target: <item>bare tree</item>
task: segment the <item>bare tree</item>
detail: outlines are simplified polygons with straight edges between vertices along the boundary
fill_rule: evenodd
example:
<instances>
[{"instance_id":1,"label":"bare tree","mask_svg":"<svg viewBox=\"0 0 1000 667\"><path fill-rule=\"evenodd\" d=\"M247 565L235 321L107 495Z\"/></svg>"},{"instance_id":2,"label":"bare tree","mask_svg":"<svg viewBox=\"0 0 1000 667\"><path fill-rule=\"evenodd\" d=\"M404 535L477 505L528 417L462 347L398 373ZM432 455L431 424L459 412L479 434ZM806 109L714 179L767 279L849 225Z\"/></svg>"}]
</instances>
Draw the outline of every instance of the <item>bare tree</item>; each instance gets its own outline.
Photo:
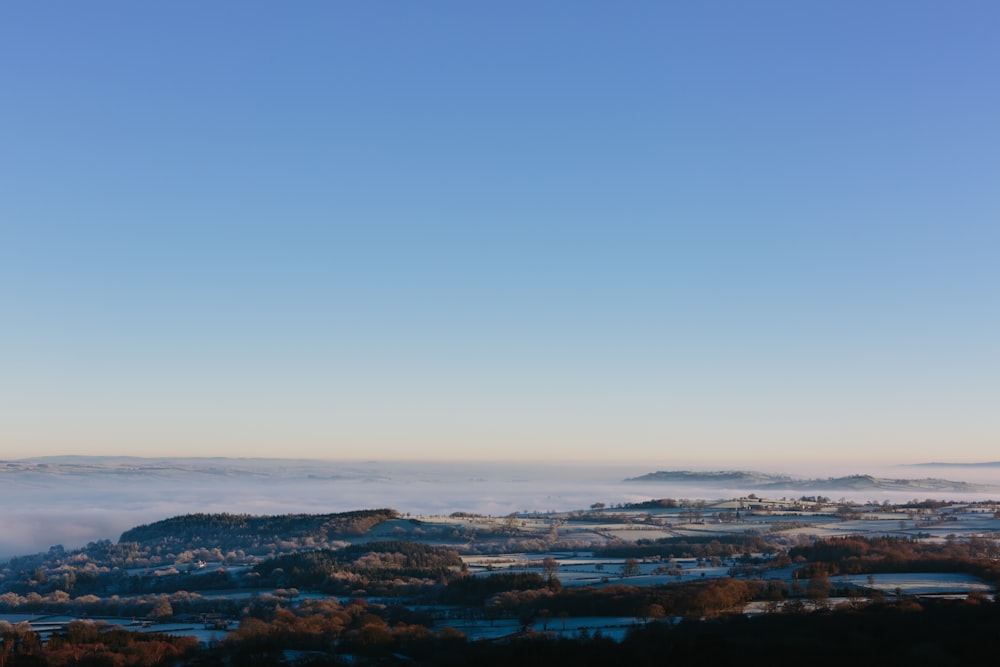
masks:
<instances>
[{"instance_id":1,"label":"bare tree","mask_svg":"<svg viewBox=\"0 0 1000 667\"><path fill-rule=\"evenodd\" d=\"M638 575L640 572L640 565L638 559L634 558L629 558L621 565L622 577L625 578Z\"/></svg>"}]
</instances>

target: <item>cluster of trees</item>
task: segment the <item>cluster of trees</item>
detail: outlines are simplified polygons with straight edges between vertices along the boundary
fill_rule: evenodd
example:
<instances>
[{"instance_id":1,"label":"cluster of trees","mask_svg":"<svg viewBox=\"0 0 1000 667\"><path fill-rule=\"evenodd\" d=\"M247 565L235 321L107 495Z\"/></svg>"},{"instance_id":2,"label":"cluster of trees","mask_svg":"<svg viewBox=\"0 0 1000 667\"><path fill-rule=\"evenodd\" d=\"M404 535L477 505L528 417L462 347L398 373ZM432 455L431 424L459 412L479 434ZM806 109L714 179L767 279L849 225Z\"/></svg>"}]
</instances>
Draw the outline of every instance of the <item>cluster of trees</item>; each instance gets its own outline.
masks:
<instances>
[{"instance_id":1,"label":"cluster of trees","mask_svg":"<svg viewBox=\"0 0 1000 667\"><path fill-rule=\"evenodd\" d=\"M727 557L754 552L770 552L774 550L774 544L765 536L753 534L696 537L679 537L661 538L654 541L640 540L633 544L620 544L593 550L596 557L617 558L628 557L647 558L655 557L664 558L679 557L688 558Z\"/></svg>"},{"instance_id":2,"label":"cluster of trees","mask_svg":"<svg viewBox=\"0 0 1000 667\"><path fill-rule=\"evenodd\" d=\"M658 611L655 616L665 616L697 618L716 615L735 609L739 609L765 589L763 582L722 578L665 586L641 586L613 585L596 588L591 587L537 588L501 592L486 600L487 615L520 616L527 610L538 612L545 609L549 614L573 616L621 616L648 617L651 609Z\"/></svg>"},{"instance_id":3,"label":"cluster of trees","mask_svg":"<svg viewBox=\"0 0 1000 667\"><path fill-rule=\"evenodd\" d=\"M348 594L367 587L373 582L386 581L408 584L437 583L463 567L463 562L455 550L407 541L383 541L348 546L339 550L321 550L285 555L260 563L254 567L254 573L260 575L261 584L307 588L335 594Z\"/></svg>"},{"instance_id":4,"label":"cluster of trees","mask_svg":"<svg viewBox=\"0 0 1000 667\"><path fill-rule=\"evenodd\" d=\"M640 502L628 503L623 506L627 509L670 509L680 507L680 502L671 498L664 498L662 499L653 499L648 501Z\"/></svg>"},{"instance_id":5,"label":"cluster of trees","mask_svg":"<svg viewBox=\"0 0 1000 667\"><path fill-rule=\"evenodd\" d=\"M411 650L418 644L422 647L416 652L425 653L443 642L464 641L464 635L450 628L433 631L428 627L431 623L431 618L412 613L403 607L370 605L361 599L355 599L344 605L332 598L320 600L307 600L294 609L278 608L268 617L245 617L236 630L228 635L225 641L225 651L236 656L236 663L259 662L261 657L287 650L376 655Z\"/></svg>"},{"instance_id":6,"label":"cluster of trees","mask_svg":"<svg viewBox=\"0 0 1000 667\"><path fill-rule=\"evenodd\" d=\"M26 597L40 596L44 598L58 597L78 599L96 596L104 598L123 595L169 594L180 591L237 588L244 584L253 583L234 580L226 570L218 567L195 571L170 567L158 570L153 575L117 569L92 572L61 567L56 570L47 572L40 568L31 573L22 573L7 578L0 589L7 591L0 595L0 600Z\"/></svg>"},{"instance_id":7,"label":"cluster of trees","mask_svg":"<svg viewBox=\"0 0 1000 667\"><path fill-rule=\"evenodd\" d=\"M63 631L54 633L46 642L26 624L14 626L0 620L0 667L34 666L39 667L67 667L71 665L81 665L89 667L157 667L190 658L198 651L198 643L193 637L178 637L155 633L140 633L98 622L72 621Z\"/></svg>"},{"instance_id":8,"label":"cluster of trees","mask_svg":"<svg viewBox=\"0 0 1000 667\"><path fill-rule=\"evenodd\" d=\"M451 579L441 597L442 602L481 607L490 598L500 593L510 591L547 590L561 590L561 585L558 579L552 576L546 577L534 572L522 572L518 573L502 573L481 577L468 576Z\"/></svg>"},{"instance_id":9,"label":"cluster of trees","mask_svg":"<svg viewBox=\"0 0 1000 667\"><path fill-rule=\"evenodd\" d=\"M105 597L86 595L73 598L63 591L55 591L44 596L34 593L22 596L10 592L0 595L0 609L23 613L46 614L70 614L93 617L97 616L147 618L161 618L175 615L208 614L218 614L232 617L239 613L239 605L233 600L220 597L206 598L196 592L179 591L166 595L146 595L122 597L116 595ZM163 613L169 608L169 613Z\"/></svg>"},{"instance_id":10,"label":"cluster of trees","mask_svg":"<svg viewBox=\"0 0 1000 667\"><path fill-rule=\"evenodd\" d=\"M973 537L965 540L952 539L937 543L896 536L849 536L816 541L812 544L793 547L788 554L793 561L805 562L795 573L796 578L804 579L845 574L891 573L920 571L927 572L959 572L971 574L995 585L1000 585L1000 545L997 541Z\"/></svg>"}]
</instances>

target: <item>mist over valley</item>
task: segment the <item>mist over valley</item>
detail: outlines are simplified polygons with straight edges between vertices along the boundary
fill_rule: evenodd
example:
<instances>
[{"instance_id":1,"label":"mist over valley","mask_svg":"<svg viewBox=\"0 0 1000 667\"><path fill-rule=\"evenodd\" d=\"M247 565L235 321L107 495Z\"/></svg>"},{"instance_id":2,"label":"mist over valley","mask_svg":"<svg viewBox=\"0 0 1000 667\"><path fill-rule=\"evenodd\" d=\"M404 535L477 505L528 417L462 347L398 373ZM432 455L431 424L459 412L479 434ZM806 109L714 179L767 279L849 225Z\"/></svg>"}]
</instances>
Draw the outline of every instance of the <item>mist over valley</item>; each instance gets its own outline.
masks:
<instances>
[{"instance_id":1,"label":"mist over valley","mask_svg":"<svg viewBox=\"0 0 1000 667\"><path fill-rule=\"evenodd\" d=\"M513 512L562 512L583 509L598 501L610 506L667 497L711 500L740 497L752 493L776 498L818 494L860 502L933 498L971 500L998 497L996 467L940 464L935 466L789 466L783 470L756 472L745 462L724 471L717 467L684 465L612 464L460 462L353 462L286 459L92 457L86 456L32 458L0 462L0 500L7 509L0 518L0 559L46 550L55 544L74 549L95 540L117 540L122 532L139 525L190 513L243 513L257 515L337 512L389 506L403 513L428 516L465 512L501 517Z\"/></svg>"}]
</instances>

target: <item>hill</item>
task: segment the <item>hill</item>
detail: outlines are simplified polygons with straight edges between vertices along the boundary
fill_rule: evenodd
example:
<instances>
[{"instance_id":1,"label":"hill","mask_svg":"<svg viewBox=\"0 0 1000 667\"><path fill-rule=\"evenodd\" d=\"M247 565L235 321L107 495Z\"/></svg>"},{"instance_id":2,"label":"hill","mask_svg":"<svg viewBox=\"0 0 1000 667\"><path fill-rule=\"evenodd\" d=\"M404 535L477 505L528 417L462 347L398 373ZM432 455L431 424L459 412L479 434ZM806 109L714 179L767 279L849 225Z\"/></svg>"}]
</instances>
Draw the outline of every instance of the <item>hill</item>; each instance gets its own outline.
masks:
<instances>
[{"instance_id":1,"label":"hill","mask_svg":"<svg viewBox=\"0 0 1000 667\"><path fill-rule=\"evenodd\" d=\"M991 492L1000 490L1000 486L964 482L935 478L905 479L882 478L869 475L854 475L826 478L795 478L790 476L744 471L709 471L705 472L681 470L677 471L659 471L628 479L624 482L657 482L711 486L722 488L735 487L757 490L834 491L859 491L880 490L926 492L956 492L960 493Z\"/></svg>"},{"instance_id":2,"label":"hill","mask_svg":"<svg viewBox=\"0 0 1000 667\"><path fill-rule=\"evenodd\" d=\"M130 529L121 535L119 543L128 543L146 547L169 547L175 550L195 549L210 545L222 545L229 549L258 550L262 544L278 539L292 546L320 545L364 534L383 522L395 519L400 515L392 508L354 511L332 514L290 514L267 516L257 516L245 514L192 514L174 517Z\"/></svg>"}]
</instances>

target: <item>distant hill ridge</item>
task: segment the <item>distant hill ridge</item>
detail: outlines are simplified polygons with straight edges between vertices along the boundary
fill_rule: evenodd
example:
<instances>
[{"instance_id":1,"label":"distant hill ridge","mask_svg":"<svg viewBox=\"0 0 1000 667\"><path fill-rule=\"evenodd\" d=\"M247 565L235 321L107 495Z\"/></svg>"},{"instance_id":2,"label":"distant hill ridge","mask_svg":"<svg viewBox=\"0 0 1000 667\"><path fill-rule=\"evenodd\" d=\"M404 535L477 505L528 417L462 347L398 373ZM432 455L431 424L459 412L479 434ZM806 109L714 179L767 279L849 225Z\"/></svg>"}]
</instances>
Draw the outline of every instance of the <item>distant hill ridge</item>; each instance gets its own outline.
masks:
<instances>
[{"instance_id":1,"label":"distant hill ridge","mask_svg":"<svg viewBox=\"0 0 1000 667\"><path fill-rule=\"evenodd\" d=\"M881 478L863 474L826 478L796 478L789 476L747 471L700 471L678 470L674 471L659 471L624 480L628 482L656 482L721 486L726 485L738 485L746 488L763 489L816 490L902 490L956 492L988 492L1000 490L1000 486L970 483L934 478L912 479L901 479Z\"/></svg>"},{"instance_id":2,"label":"distant hill ridge","mask_svg":"<svg viewBox=\"0 0 1000 667\"><path fill-rule=\"evenodd\" d=\"M967 468L981 468L1000 467L1000 461L994 461L992 462L975 462L971 463L965 462L935 462L911 464L903 464L911 467L944 467Z\"/></svg>"}]
</instances>

